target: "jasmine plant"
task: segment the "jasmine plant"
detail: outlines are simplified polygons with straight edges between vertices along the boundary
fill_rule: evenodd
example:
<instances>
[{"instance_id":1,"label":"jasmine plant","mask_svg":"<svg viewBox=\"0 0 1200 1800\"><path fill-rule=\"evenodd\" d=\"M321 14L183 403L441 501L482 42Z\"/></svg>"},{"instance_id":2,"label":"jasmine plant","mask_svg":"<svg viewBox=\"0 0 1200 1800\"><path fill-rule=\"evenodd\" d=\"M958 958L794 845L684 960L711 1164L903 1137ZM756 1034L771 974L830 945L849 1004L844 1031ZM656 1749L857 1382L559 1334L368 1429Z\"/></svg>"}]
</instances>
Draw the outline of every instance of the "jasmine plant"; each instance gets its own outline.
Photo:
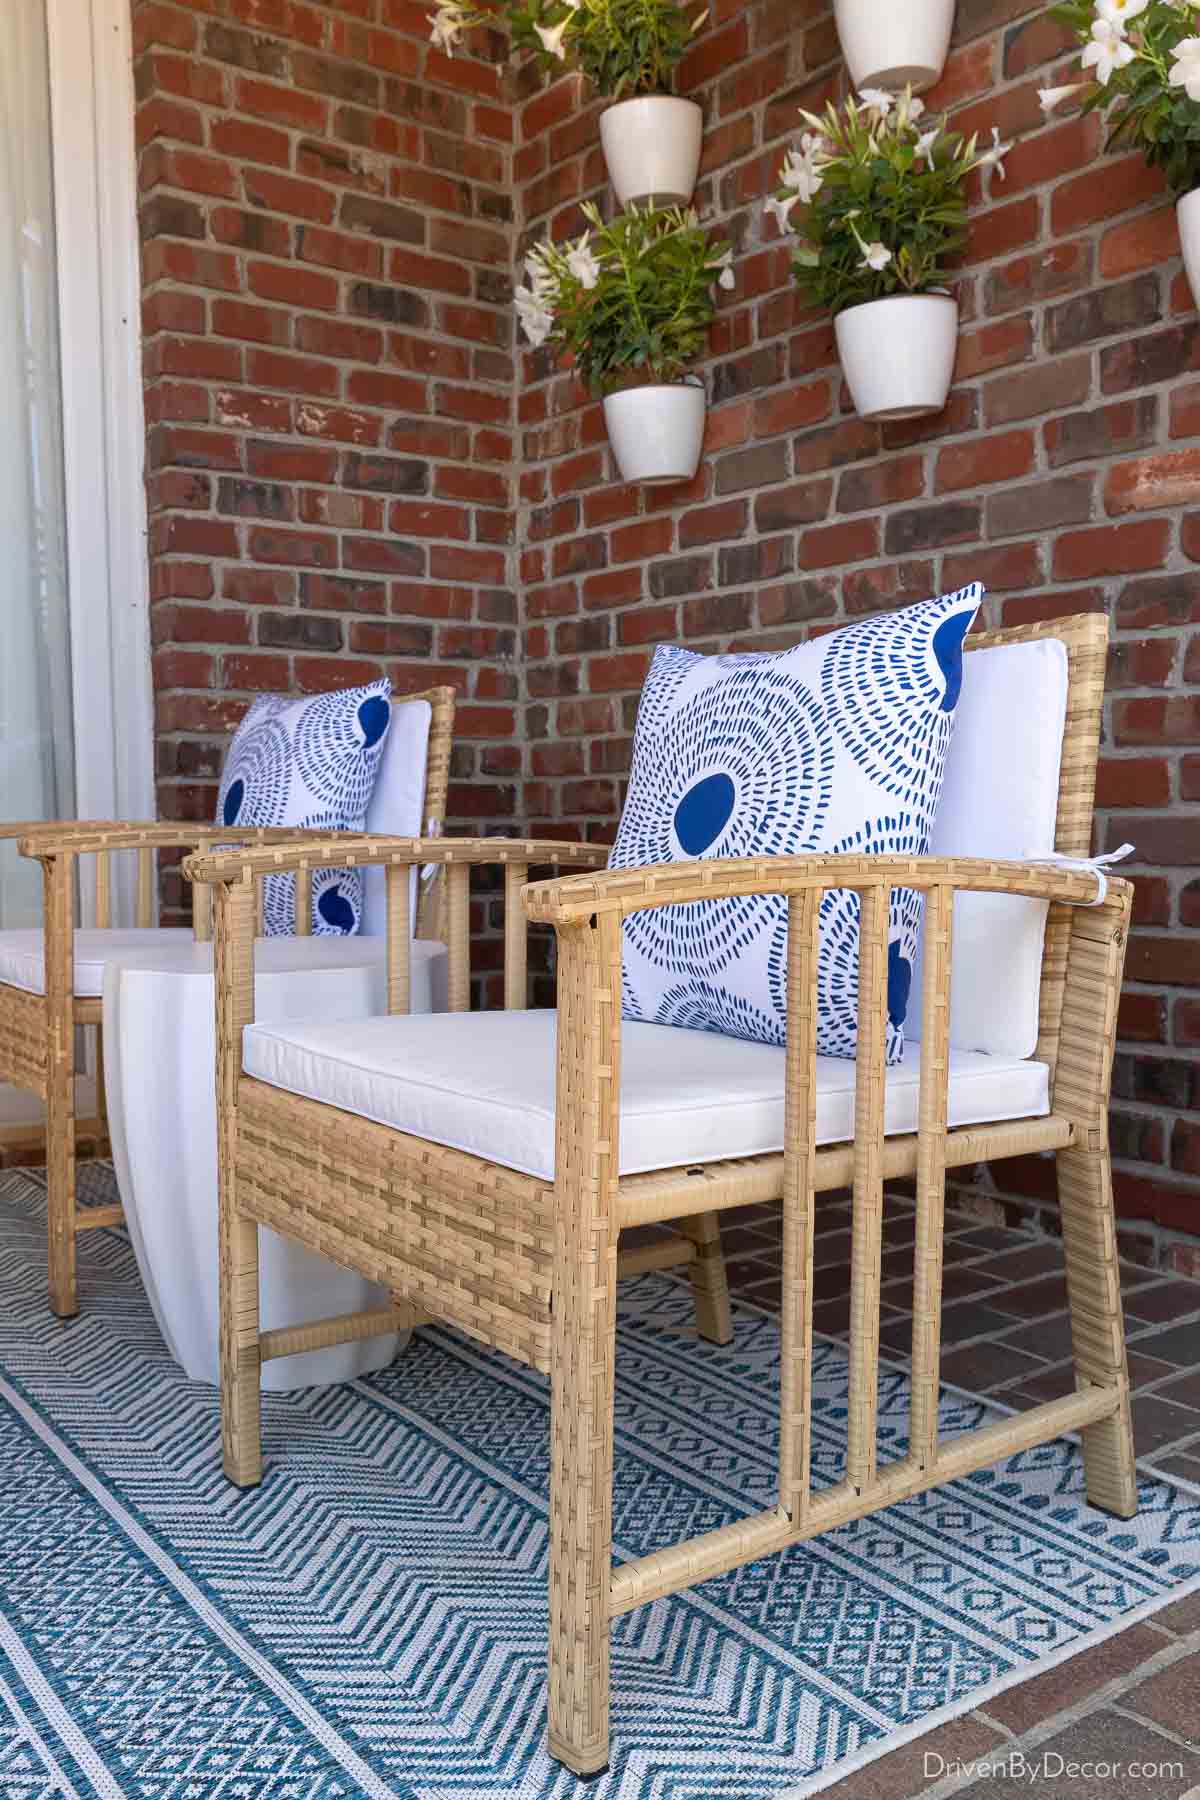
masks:
<instances>
[{"instance_id":1,"label":"jasmine plant","mask_svg":"<svg viewBox=\"0 0 1200 1800\"><path fill-rule=\"evenodd\" d=\"M1048 114L1077 95L1083 95L1081 110L1107 112L1107 147L1138 148L1151 166L1161 167L1176 198L1200 184L1200 14L1191 0L1085 0L1069 0L1052 8L1052 15L1074 30L1083 48L1080 63L1087 80L1039 91L1043 110Z\"/></svg>"},{"instance_id":2,"label":"jasmine plant","mask_svg":"<svg viewBox=\"0 0 1200 1800\"><path fill-rule=\"evenodd\" d=\"M708 14L704 10L691 16L679 0L506 0L492 8L470 4L468 0L444 0L429 18L432 40L451 55L463 32L479 24L508 24L513 52L531 54L544 72L568 65L583 71L599 94L611 98L670 93L677 65Z\"/></svg>"},{"instance_id":3,"label":"jasmine plant","mask_svg":"<svg viewBox=\"0 0 1200 1800\"><path fill-rule=\"evenodd\" d=\"M798 148L787 151L777 190L765 205L782 230L800 234L792 265L798 284L812 302L836 315L845 308L891 295L928 292L947 282L950 261L966 240L966 180L975 169L994 168L1003 176L1003 158L1009 148L993 127L991 145L981 148L977 134L967 137L927 114L924 103L907 91L900 95L867 88L840 106L830 103L821 115L800 111L807 129ZM803 209L798 224L791 221L796 207Z\"/></svg>"},{"instance_id":4,"label":"jasmine plant","mask_svg":"<svg viewBox=\"0 0 1200 1800\"><path fill-rule=\"evenodd\" d=\"M587 228L578 238L557 244L547 239L534 247L525 259L526 281L516 289L515 304L528 343L572 354L578 375L597 396L640 383L676 383L703 353L715 312L714 287L733 288L732 250L710 236L693 209L633 207L607 224L593 204L583 205Z\"/></svg>"}]
</instances>

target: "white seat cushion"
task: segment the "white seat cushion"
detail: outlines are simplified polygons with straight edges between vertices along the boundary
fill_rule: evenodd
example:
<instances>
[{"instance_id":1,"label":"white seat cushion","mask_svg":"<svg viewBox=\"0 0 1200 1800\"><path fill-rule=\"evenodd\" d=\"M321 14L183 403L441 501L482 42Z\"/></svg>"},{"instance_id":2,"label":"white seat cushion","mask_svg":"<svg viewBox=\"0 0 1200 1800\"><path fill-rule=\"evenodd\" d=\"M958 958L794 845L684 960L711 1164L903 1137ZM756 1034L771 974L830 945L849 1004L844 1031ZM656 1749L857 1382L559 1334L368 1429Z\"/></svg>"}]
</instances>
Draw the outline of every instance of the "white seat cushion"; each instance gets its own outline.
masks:
<instances>
[{"instance_id":1,"label":"white seat cushion","mask_svg":"<svg viewBox=\"0 0 1200 1800\"><path fill-rule=\"evenodd\" d=\"M80 929L75 932L75 996L82 998L96 998L102 995L105 963L119 953L172 948L192 941L193 933L189 928L144 928L140 929ZM0 982L34 993L45 993L43 933L40 927L0 931Z\"/></svg>"},{"instance_id":2,"label":"white seat cushion","mask_svg":"<svg viewBox=\"0 0 1200 1800\"><path fill-rule=\"evenodd\" d=\"M556 1013L550 1010L382 1017L339 1024L281 1022L253 1025L243 1034L245 1072L274 1086L547 1180L553 1180ZM784 1050L695 1030L628 1021L622 1027L621 1173L625 1174L777 1151L783 1147ZM1046 1064L969 1053L952 1055L949 1107L951 1125L1044 1115L1050 1107ZM817 1142L841 1142L853 1136L854 1062L818 1057ZM886 1128L891 1135L916 1129L920 1046L909 1043L901 1063L887 1073Z\"/></svg>"}]
</instances>

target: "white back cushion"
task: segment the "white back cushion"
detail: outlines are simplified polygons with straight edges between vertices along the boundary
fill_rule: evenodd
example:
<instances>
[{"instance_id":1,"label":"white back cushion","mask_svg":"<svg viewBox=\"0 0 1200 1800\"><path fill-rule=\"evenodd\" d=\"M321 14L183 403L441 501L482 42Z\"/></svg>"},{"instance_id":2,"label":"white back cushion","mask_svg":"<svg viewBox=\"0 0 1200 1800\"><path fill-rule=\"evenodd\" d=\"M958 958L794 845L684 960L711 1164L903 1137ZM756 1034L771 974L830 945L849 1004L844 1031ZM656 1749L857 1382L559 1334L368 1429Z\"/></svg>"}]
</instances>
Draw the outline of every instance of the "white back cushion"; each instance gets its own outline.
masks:
<instances>
[{"instance_id":1,"label":"white back cushion","mask_svg":"<svg viewBox=\"0 0 1200 1800\"><path fill-rule=\"evenodd\" d=\"M1054 850L1060 764L1068 694L1068 654L1061 640L1049 639L966 652L963 659L963 683L930 850L931 855L1012 858ZM1036 1048L1042 952L1047 907L1045 902L994 895L958 894L954 908L951 1002L951 1043L954 1048L1016 1057L1030 1057ZM920 1037L923 956L917 953L907 1031Z\"/></svg>"},{"instance_id":2,"label":"white back cushion","mask_svg":"<svg viewBox=\"0 0 1200 1800\"><path fill-rule=\"evenodd\" d=\"M433 709L427 700L405 700L393 703L391 725L366 816L366 831L373 834L395 836L423 836L426 824L423 813L428 742ZM365 871L362 934L383 937L386 933L386 877L383 868L370 868ZM416 874L414 870L412 892L414 927Z\"/></svg>"}]
</instances>

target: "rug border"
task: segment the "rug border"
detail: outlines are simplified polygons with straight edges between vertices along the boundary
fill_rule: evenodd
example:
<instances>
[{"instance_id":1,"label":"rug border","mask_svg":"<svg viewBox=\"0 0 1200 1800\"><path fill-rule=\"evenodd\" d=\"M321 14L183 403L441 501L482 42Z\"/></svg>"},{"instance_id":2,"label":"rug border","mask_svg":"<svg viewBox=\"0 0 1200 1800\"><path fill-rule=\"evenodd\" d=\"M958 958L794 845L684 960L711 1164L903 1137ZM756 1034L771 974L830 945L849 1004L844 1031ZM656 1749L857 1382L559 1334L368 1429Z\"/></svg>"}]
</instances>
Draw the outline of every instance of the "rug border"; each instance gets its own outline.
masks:
<instances>
[{"instance_id":1,"label":"rug border","mask_svg":"<svg viewBox=\"0 0 1200 1800\"><path fill-rule=\"evenodd\" d=\"M1200 1573L1165 1594L1152 1597L1040 1660L1035 1669L1017 1668L877 1741L867 1745L823 1771L779 1792L774 1800L807 1800L894 1751L975 1710L1009 1689L1035 1679L1167 1607L1200 1591ZM1140 1473L1200 1499L1200 1484L1156 1468L1140 1457L1135 1466ZM1011 1416L1021 1410L942 1379L941 1389ZM737 1297L732 1303L770 1320L778 1316L753 1301ZM910 1373L895 1357L881 1353L878 1361L902 1373ZM814 1336L843 1348L843 1340L830 1333L814 1330ZM1081 1435L1075 1431L1061 1434L1066 1441L1078 1443ZM673 1272L667 1272L676 1283L682 1284Z\"/></svg>"},{"instance_id":2,"label":"rug border","mask_svg":"<svg viewBox=\"0 0 1200 1800\"><path fill-rule=\"evenodd\" d=\"M890 1753L915 1741L947 1723L983 1707L987 1701L1024 1682L1031 1681L1171 1605L1200 1591L1200 1573L1165 1594L1153 1597L1041 1660L1034 1669L1018 1668L867 1746L827 1769L777 1793L774 1800L807 1800Z\"/></svg>"}]
</instances>

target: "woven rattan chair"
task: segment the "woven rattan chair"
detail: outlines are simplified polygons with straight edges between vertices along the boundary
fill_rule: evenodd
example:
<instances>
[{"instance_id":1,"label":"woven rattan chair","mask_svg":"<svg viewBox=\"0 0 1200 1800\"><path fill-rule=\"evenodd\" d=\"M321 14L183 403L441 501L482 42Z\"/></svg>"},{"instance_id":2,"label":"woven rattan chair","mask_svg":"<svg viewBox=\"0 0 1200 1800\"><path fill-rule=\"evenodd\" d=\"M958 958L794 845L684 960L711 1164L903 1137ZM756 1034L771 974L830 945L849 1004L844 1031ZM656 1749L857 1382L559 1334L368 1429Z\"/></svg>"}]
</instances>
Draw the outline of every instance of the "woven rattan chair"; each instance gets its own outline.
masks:
<instances>
[{"instance_id":1,"label":"woven rattan chair","mask_svg":"<svg viewBox=\"0 0 1200 1800\"><path fill-rule=\"evenodd\" d=\"M189 859L192 878L216 884L225 1472L242 1487L261 1480L259 1359L369 1328L358 1320L320 1322L311 1331L259 1334L256 1291L257 1231L265 1225L364 1272L418 1312L433 1315L549 1374L551 1387L549 1742L553 1755L582 1775L608 1762L610 1622L629 1610L1074 1430L1081 1433L1090 1504L1128 1518L1137 1500L1109 1165L1107 1101L1131 887L1061 863L929 858L792 857L688 863L570 876L524 888L527 867L546 854L536 843L333 844ZM553 1179L534 1177L496 1160L491 1124L474 1154L382 1122L381 1085L371 1118L250 1073L267 1051L253 1022L253 880L267 871L348 862L385 865L391 894L390 1004L405 1009L407 867L432 855L447 865L457 1003L466 1005L466 890L471 865L499 860L506 871L506 998L518 1005L524 993L525 917L554 926L559 947ZM626 1227L678 1220L703 1259L707 1225L723 1209L783 1198L781 1446L777 1503L755 1516L614 1568L612 1560L613 1389L618 1237ZM622 1134L636 1124L626 1092L647 1026L621 1022L622 920L639 909L764 893L786 896L789 917L788 1046L784 1053L782 1152L622 1174ZM938 1407L944 1182L947 1170L1042 1150L1056 1153L1077 1381L1073 1394L940 1441ZM955 894L1026 897L1047 902L1036 1058L1045 1100L1025 1115L951 1129L950 971ZM848 1439L845 1478L819 1490L810 1479L814 1197L850 1185L853 1190ZM819 1142L818 1105L829 1071L816 1055L818 907L827 889L852 888L861 896L859 1032L851 1127L841 1142ZM1057 853L1087 858L1107 641L1103 619L1084 617L968 639L968 651L1057 637L1067 648L1070 696L1057 783ZM886 1179L917 1182L911 1431L907 1453L885 1465L876 1460L881 1236ZM884 1114L895 1071L885 1069L889 892L903 885L926 897L918 1104L907 1127L889 1136ZM412 1053L454 1021L394 1018L364 1023ZM321 1028L296 1026L290 1046L317 1066ZM457 1028L463 1057L489 1016ZM274 1050L286 1049L286 1028L272 1026Z\"/></svg>"},{"instance_id":2,"label":"woven rattan chair","mask_svg":"<svg viewBox=\"0 0 1200 1800\"><path fill-rule=\"evenodd\" d=\"M16 947L25 985L0 979L0 1081L31 1092L45 1103L48 1194L49 1305L57 1316L68 1319L77 1313L76 1245L78 1233L122 1223L120 1204L76 1210L75 1029L82 1026L96 1029L97 1103L103 1121L104 1094L100 980L106 957L134 947L188 938L189 932L154 927L158 854L230 843L295 842L307 835L294 828L247 830L203 825L60 821L0 825L0 838L17 839L21 853L39 859L44 869L44 918L41 932L0 933L0 956L9 945ZM430 706L423 817L434 834L444 823L456 697L453 687L441 687L395 700L397 708L418 700ZM112 930L113 857L122 850L137 857L135 930ZM76 935L80 858L95 858L94 930ZM440 884L425 884L416 923L418 932L438 936ZM195 894L193 934L198 941L211 938L209 891L200 887ZM302 874L296 885L297 935L311 933L310 884ZM261 921L261 884L256 917Z\"/></svg>"}]
</instances>

